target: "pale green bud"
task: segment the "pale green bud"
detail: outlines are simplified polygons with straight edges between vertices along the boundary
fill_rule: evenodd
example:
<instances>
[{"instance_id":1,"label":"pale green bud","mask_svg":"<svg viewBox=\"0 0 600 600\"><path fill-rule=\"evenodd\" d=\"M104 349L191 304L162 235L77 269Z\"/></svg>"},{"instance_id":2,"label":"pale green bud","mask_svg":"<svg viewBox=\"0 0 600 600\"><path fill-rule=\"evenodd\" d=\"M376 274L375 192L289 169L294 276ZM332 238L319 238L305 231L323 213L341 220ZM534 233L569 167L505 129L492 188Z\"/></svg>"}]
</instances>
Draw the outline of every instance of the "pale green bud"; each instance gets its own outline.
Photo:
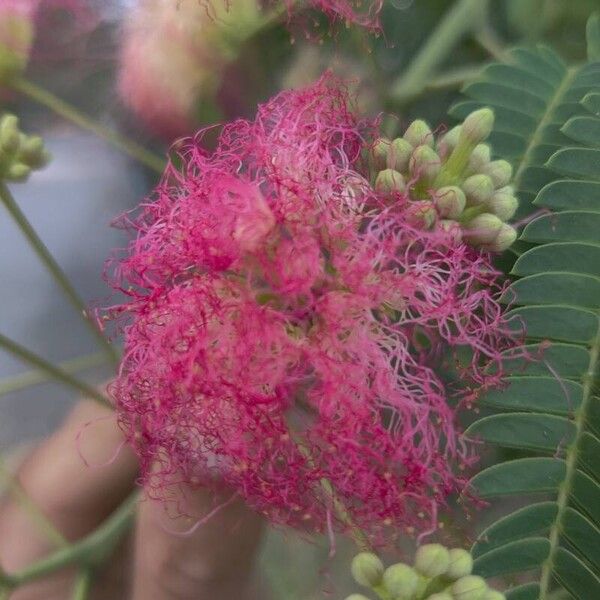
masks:
<instances>
[{"instance_id":1,"label":"pale green bud","mask_svg":"<svg viewBox=\"0 0 600 600\"><path fill-rule=\"evenodd\" d=\"M19 160L24 163L34 168L38 168L46 164L47 153L45 152L44 143L41 137L37 136L24 136L21 140L19 152Z\"/></svg>"},{"instance_id":2,"label":"pale green bud","mask_svg":"<svg viewBox=\"0 0 600 600\"><path fill-rule=\"evenodd\" d=\"M380 138L376 140L371 149L371 154L373 161L374 165L374 169L378 171L386 168L387 162L388 152L390 148L391 144L390 140L386 138Z\"/></svg>"},{"instance_id":3,"label":"pale green bud","mask_svg":"<svg viewBox=\"0 0 600 600\"><path fill-rule=\"evenodd\" d=\"M465 209L466 203L466 198L462 189L456 186L445 186L436 190L434 200L439 215L444 218L455 219L459 217Z\"/></svg>"},{"instance_id":4,"label":"pale green bud","mask_svg":"<svg viewBox=\"0 0 600 600\"><path fill-rule=\"evenodd\" d=\"M518 199L514 195L512 186L507 186L496 191L486 204L486 208L492 213L499 217L503 221L507 221L513 217L519 205Z\"/></svg>"},{"instance_id":5,"label":"pale green bud","mask_svg":"<svg viewBox=\"0 0 600 600\"><path fill-rule=\"evenodd\" d=\"M506 160L495 160L486 165L483 172L491 178L496 188L499 188L507 185L511 181L513 172L512 166Z\"/></svg>"},{"instance_id":6,"label":"pale green bud","mask_svg":"<svg viewBox=\"0 0 600 600\"><path fill-rule=\"evenodd\" d=\"M434 141L434 137L428 124L422 120L415 120L410 125L405 132L403 138L414 147L422 145L426 145L433 148Z\"/></svg>"},{"instance_id":7,"label":"pale green bud","mask_svg":"<svg viewBox=\"0 0 600 600\"><path fill-rule=\"evenodd\" d=\"M438 150L441 156L447 157L454 149L458 143L460 134L462 127L459 125L451 129L445 134L441 137L438 143Z\"/></svg>"},{"instance_id":8,"label":"pale green bud","mask_svg":"<svg viewBox=\"0 0 600 600\"><path fill-rule=\"evenodd\" d=\"M378 173L375 183L375 189L379 192L385 194L402 193L406 190L406 185L402 174L392 169L384 169Z\"/></svg>"},{"instance_id":9,"label":"pale green bud","mask_svg":"<svg viewBox=\"0 0 600 600\"><path fill-rule=\"evenodd\" d=\"M455 600L483 600L484 594L487 590L487 585L484 579L478 576L469 575L461 578L452 585L450 589L452 596Z\"/></svg>"},{"instance_id":10,"label":"pale green bud","mask_svg":"<svg viewBox=\"0 0 600 600\"><path fill-rule=\"evenodd\" d=\"M426 145L419 145L414 151L409 161L409 171L411 175L427 181L432 181L440 171L441 163L439 156L432 148Z\"/></svg>"},{"instance_id":11,"label":"pale green bud","mask_svg":"<svg viewBox=\"0 0 600 600\"><path fill-rule=\"evenodd\" d=\"M433 202L425 200L421 201L416 201L410 202L407 208L407 214L409 222L416 227L427 229L430 229L435 223L437 219L437 211Z\"/></svg>"},{"instance_id":12,"label":"pale green bud","mask_svg":"<svg viewBox=\"0 0 600 600\"><path fill-rule=\"evenodd\" d=\"M492 110L488 108L483 108L473 112L467 116L462 125L462 129L460 139L464 140L472 145L477 145L486 139L490 134L493 129L494 121L494 114Z\"/></svg>"},{"instance_id":13,"label":"pale green bud","mask_svg":"<svg viewBox=\"0 0 600 600\"><path fill-rule=\"evenodd\" d=\"M502 593L488 588L488 589L484 594L481 600L506 600L506 596Z\"/></svg>"},{"instance_id":14,"label":"pale green bud","mask_svg":"<svg viewBox=\"0 0 600 600\"><path fill-rule=\"evenodd\" d=\"M486 248L495 252L502 252L509 248L517 240L517 232L513 227L507 224L503 224L494 240Z\"/></svg>"},{"instance_id":15,"label":"pale green bud","mask_svg":"<svg viewBox=\"0 0 600 600\"><path fill-rule=\"evenodd\" d=\"M387 155L387 167L402 172L406 172L408 169L408 164L413 151L412 145L402 138L395 138L392 142Z\"/></svg>"},{"instance_id":16,"label":"pale green bud","mask_svg":"<svg viewBox=\"0 0 600 600\"><path fill-rule=\"evenodd\" d=\"M454 580L471 574L473 565L473 558L469 552L461 548L455 548L448 551L450 560L449 565L445 573L446 576Z\"/></svg>"},{"instance_id":17,"label":"pale green bud","mask_svg":"<svg viewBox=\"0 0 600 600\"><path fill-rule=\"evenodd\" d=\"M22 182L26 180L29 176L31 172L31 168L27 165L20 163L15 163L10 166L7 171L5 176L7 180L17 182Z\"/></svg>"},{"instance_id":18,"label":"pale green bud","mask_svg":"<svg viewBox=\"0 0 600 600\"><path fill-rule=\"evenodd\" d=\"M0 120L0 146L4 152L12 154L18 150L20 142L19 121L17 117L11 114L7 114Z\"/></svg>"},{"instance_id":19,"label":"pale green bud","mask_svg":"<svg viewBox=\"0 0 600 600\"><path fill-rule=\"evenodd\" d=\"M356 594L352 594L345 599L346 600L368 600L370 599L361 594L355 593Z\"/></svg>"},{"instance_id":20,"label":"pale green bud","mask_svg":"<svg viewBox=\"0 0 600 600\"><path fill-rule=\"evenodd\" d=\"M447 549L440 544L426 544L419 547L415 556L415 567L419 573L427 577L433 578L444 573L448 567L449 563L449 553Z\"/></svg>"},{"instance_id":21,"label":"pale green bud","mask_svg":"<svg viewBox=\"0 0 600 600\"><path fill-rule=\"evenodd\" d=\"M469 204L483 204L490 198L494 192L494 186L490 177L486 175L478 174L469 177L462 183L462 188L467 198Z\"/></svg>"},{"instance_id":22,"label":"pale green bud","mask_svg":"<svg viewBox=\"0 0 600 600\"><path fill-rule=\"evenodd\" d=\"M465 225L463 232L463 237L473 245L490 244L495 240L504 224L495 214L484 213L475 217Z\"/></svg>"},{"instance_id":23,"label":"pale green bud","mask_svg":"<svg viewBox=\"0 0 600 600\"><path fill-rule=\"evenodd\" d=\"M397 600L408 600L412 599L417 589L419 581L417 573L408 565L401 563L397 563L385 570L383 577L383 581L386 588L394 597Z\"/></svg>"},{"instance_id":24,"label":"pale green bud","mask_svg":"<svg viewBox=\"0 0 600 600\"><path fill-rule=\"evenodd\" d=\"M474 174L481 173L490 162L491 158L491 148L486 144L478 144L472 152L468 162L468 172Z\"/></svg>"},{"instance_id":25,"label":"pale green bud","mask_svg":"<svg viewBox=\"0 0 600 600\"><path fill-rule=\"evenodd\" d=\"M384 571L384 566L381 560L375 554L368 552L362 552L355 556L351 564L351 573L356 582L366 587L374 587L381 583Z\"/></svg>"},{"instance_id":26,"label":"pale green bud","mask_svg":"<svg viewBox=\"0 0 600 600\"><path fill-rule=\"evenodd\" d=\"M457 242L462 241L463 234L462 233L462 229L457 221L445 219L438 221L438 227L444 231L452 234L452 238Z\"/></svg>"},{"instance_id":27,"label":"pale green bud","mask_svg":"<svg viewBox=\"0 0 600 600\"><path fill-rule=\"evenodd\" d=\"M427 597L426 600L453 600L453 598L449 593L445 592L441 592L439 593L435 593Z\"/></svg>"}]
</instances>

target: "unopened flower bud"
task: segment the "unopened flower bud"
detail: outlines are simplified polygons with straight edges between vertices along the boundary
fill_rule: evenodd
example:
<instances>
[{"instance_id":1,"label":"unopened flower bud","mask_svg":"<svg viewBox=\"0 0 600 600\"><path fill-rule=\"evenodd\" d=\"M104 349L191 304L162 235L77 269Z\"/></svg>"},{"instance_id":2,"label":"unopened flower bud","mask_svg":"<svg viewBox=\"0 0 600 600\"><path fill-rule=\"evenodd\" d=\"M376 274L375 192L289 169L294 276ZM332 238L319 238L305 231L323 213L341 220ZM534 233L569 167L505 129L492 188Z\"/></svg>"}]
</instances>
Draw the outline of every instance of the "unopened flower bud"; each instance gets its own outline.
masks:
<instances>
[{"instance_id":1,"label":"unopened flower bud","mask_svg":"<svg viewBox=\"0 0 600 600\"><path fill-rule=\"evenodd\" d=\"M494 186L490 176L479 174L468 177L462 184L462 188L468 200L469 204L483 204L490 198L494 192Z\"/></svg>"},{"instance_id":2,"label":"unopened flower bud","mask_svg":"<svg viewBox=\"0 0 600 600\"><path fill-rule=\"evenodd\" d=\"M387 159L387 167L402 172L407 172L409 160L413 152L413 148L409 142L402 138L395 138L392 142L388 150Z\"/></svg>"},{"instance_id":3,"label":"unopened flower bud","mask_svg":"<svg viewBox=\"0 0 600 600\"><path fill-rule=\"evenodd\" d=\"M432 132L428 124L422 120L415 120L410 125L405 132L403 138L414 147L422 145L426 145L433 148L434 140Z\"/></svg>"},{"instance_id":4,"label":"unopened flower bud","mask_svg":"<svg viewBox=\"0 0 600 600\"><path fill-rule=\"evenodd\" d=\"M450 560L449 565L445 573L446 576L454 580L471 574L473 565L473 560L471 554L467 551L461 548L455 548L448 551Z\"/></svg>"},{"instance_id":5,"label":"unopened flower bud","mask_svg":"<svg viewBox=\"0 0 600 600\"><path fill-rule=\"evenodd\" d=\"M433 202L425 200L421 201L414 201L409 204L407 208L407 215L409 223L418 228L429 229L435 224L437 217L437 211Z\"/></svg>"},{"instance_id":6,"label":"unopened flower bud","mask_svg":"<svg viewBox=\"0 0 600 600\"><path fill-rule=\"evenodd\" d=\"M496 190L492 196L486 204L486 208L492 213L498 216L503 221L507 221L513 217L518 207L519 203L513 193L513 189L510 185L506 187Z\"/></svg>"},{"instance_id":7,"label":"unopened flower bud","mask_svg":"<svg viewBox=\"0 0 600 600\"><path fill-rule=\"evenodd\" d=\"M390 169L384 169L378 173L375 184L375 188L377 192L387 195L390 195L394 193L402 193L405 191L406 187L403 175L397 171Z\"/></svg>"},{"instance_id":8,"label":"unopened flower bud","mask_svg":"<svg viewBox=\"0 0 600 600\"><path fill-rule=\"evenodd\" d=\"M354 557L351 566L351 573L356 582L366 587L374 587L381 583L384 572L384 566L381 560L375 554L368 552L362 552Z\"/></svg>"},{"instance_id":9,"label":"unopened flower bud","mask_svg":"<svg viewBox=\"0 0 600 600\"><path fill-rule=\"evenodd\" d=\"M435 593L429 596L428 596L426 600L453 600L453 596L446 592L441 592L439 593Z\"/></svg>"},{"instance_id":10,"label":"unopened flower bud","mask_svg":"<svg viewBox=\"0 0 600 600\"><path fill-rule=\"evenodd\" d=\"M447 570L450 558L448 550L440 544L425 544L418 548L415 558L415 567L420 574L432 578L442 574Z\"/></svg>"},{"instance_id":11,"label":"unopened flower bud","mask_svg":"<svg viewBox=\"0 0 600 600\"><path fill-rule=\"evenodd\" d=\"M472 152L468 162L468 172L475 174L483 172L486 166L490 163L491 157L491 148L486 144L478 144Z\"/></svg>"},{"instance_id":12,"label":"unopened flower bud","mask_svg":"<svg viewBox=\"0 0 600 600\"><path fill-rule=\"evenodd\" d=\"M452 152L458 143L459 138L462 126L458 125L451 129L445 134L441 137L438 143L437 147L439 152L441 156L446 157Z\"/></svg>"},{"instance_id":13,"label":"unopened flower bud","mask_svg":"<svg viewBox=\"0 0 600 600\"><path fill-rule=\"evenodd\" d=\"M0 121L0 146L4 152L11 154L18 150L20 141L19 122L18 118L11 114L6 114Z\"/></svg>"},{"instance_id":14,"label":"unopened flower bud","mask_svg":"<svg viewBox=\"0 0 600 600\"><path fill-rule=\"evenodd\" d=\"M432 181L436 177L440 170L441 166L441 162L439 157L435 151L430 147L426 145L419 145L414 151L409 161L409 171L412 176L428 181Z\"/></svg>"},{"instance_id":15,"label":"unopened flower bud","mask_svg":"<svg viewBox=\"0 0 600 600\"><path fill-rule=\"evenodd\" d=\"M483 596L487 589L487 585L484 579L478 576L468 575L469 576L462 577L451 586L451 592L454 599L459 600L483 600Z\"/></svg>"},{"instance_id":16,"label":"unopened flower bud","mask_svg":"<svg viewBox=\"0 0 600 600\"><path fill-rule=\"evenodd\" d=\"M347 597L345 600L368 600L370 599L365 596L361 594L355 593Z\"/></svg>"},{"instance_id":17,"label":"unopened flower bud","mask_svg":"<svg viewBox=\"0 0 600 600\"><path fill-rule=\"evenodd\" d=\"M416 572L408 565L401 563L397 563L385 570L383 577L383 581L386 588L396 600L410 600L415 594L419 582L419 578Z\"/></svg>"},{"instance_id":18,"label":"unopened flower bud","mask_svg":"<svg viewBox=\"0 0 600 600\"><path fill-rule=\"evenodd\" d=\"M15 182L22 182L26 180L29 176L31 172L31 168L25 164L19 163L15 163L10 166L7 171L5 176L7 180Z\"/></svg>"},{"instance_id":19,"label":"unopened flower bud","mask_svg":"<svg viewBox=\"0 0 600 600\"><path fill-rule=\"evenodd\" d=\"M446 186L436 189L434 201L440 217L451 219L456 219L461 215L466 205L466 198L462 189L456 186Z\"/></svg>"},{"instance_id":20,"label":"unopened flower bud","mask_svg":"<svg viewBox=\"0 0 600 600\"><path fill-rule=\"evenodd\" d=\"M495 160L486 165L483 172L491 178L496 188L499 188L507 185L512 178L513 170L511 165L505 160Z\"/></svg>"},{"instance_id":21,"label":"unopened flower bud","mask_svg":"<svg viewBox=\"0 0 600 600\"><path fill-rule=\"evenodd\" d=\"M464 140L472 145L477 145L486 139L490 134L493 128L494 122L494 114L492 110L488 108L483 108L473 112L467 116L463 123L460 139Z\"/></svg>"},{"instance_id":22,"label":"unopened flower bud","mask_svg":"<svg viewBox=\"0 0 600 600\"><path fill-rule=\"evenodd\" d=\"M484 213L475 217L465 225L463 236L466 240L475 245L486 244L490 244L495 241L504 224L495 214Z\"/></svg>"},{"instance_id":23,"label":"unopened flower bud","mask_svg":"<svg viewBox=\"0 0 600 600\"><path fill-rule=\"evenodd\" d=\"M371 149L371 153L373 160L374 170L379 171L386 168L388 157L388 152L390 149L391 143L389 139L385 138L380 138L376 140Z\"/></svg>"},{"instance_id":24,"label":"unopened flower bud","mask_svg":"<svg viewBox=\"0 0 600 600\"><path fill-rule=\"evenodd\" d=\"M437 222L439 229L450 234L452 239L457 242L461 242L463 236L462 229L459 223L456 221L448 219L444 219Z\"/></svg>"},{"instance_id":25,"label":"unopened flower bud","mask_svg":"<svg viewBox=\"0 0 600 600\"><path fill-rule=\"evenodd\" d=\"M513 227L507 224L503 224L495 238L491 243L486 246L487 249L494 252L502 252L509 248L517 240L517 232Z\"/></svg>"},{"instance_id":26,"label":"unopened flower bud","mask_svg":"<svg viewBox=\"0 0 600 600\"><path fill-rule=\"evenodd\" d=\"M33 135L35 136L22 136L18 156L20 161L34 168L39 168L45 165L47 161L48 155L44 148L44 143L41 137Z\"/></svg>"},{"instance_id":27,"label":"unopened flower bud","mask_svg":"<svg viewBox=\"0 0 600 600\"><path fill-rule=\"evenodd\" d=\"M506 596L502 593L496 590L488 589L484 594L481 599L482 600L506 600Z\"/></svg>"}]
</instances>

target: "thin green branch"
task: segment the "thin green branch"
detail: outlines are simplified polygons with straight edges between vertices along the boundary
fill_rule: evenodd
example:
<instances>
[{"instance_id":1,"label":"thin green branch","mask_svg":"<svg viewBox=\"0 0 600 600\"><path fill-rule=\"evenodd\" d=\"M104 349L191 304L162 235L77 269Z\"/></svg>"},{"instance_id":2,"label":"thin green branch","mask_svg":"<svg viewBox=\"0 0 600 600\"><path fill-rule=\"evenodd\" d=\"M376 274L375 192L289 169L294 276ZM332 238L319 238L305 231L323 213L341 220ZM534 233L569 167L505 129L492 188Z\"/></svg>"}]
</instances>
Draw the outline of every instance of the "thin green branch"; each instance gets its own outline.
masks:
<instances>
[{"instance_id":1,"label":"thin green branch","mask_svg":"<svg viewBox=\"0 0 600 600\"><path fill-rule=\"evenodd\" d=\"M499 61L503 61L505 57L505 46L502 41L495 32L489 25L486 25L475 33L474 39L479 45L495 59Z\"/></svg>"},{"instance_id":2,"label":"thin green branch","mask_svg":"<svg viewBox=\"0 0 600 600\"><path fill-rule=\"evenodd\" d=\"M0 380L0 397L10 393L41 384L51 379L48 373L40 370L31 370L16 375L4 378ZM107 364L107 357L101 352L91 354L64 361L57 364L60 369L70 374L75 374L82 371Z\"/></svg>"},{"instance_id":3,"label":"thin green branch","mask_svg":"<svg viewBox=\"0 0 600 600\"><path fill-rule=\"evenodd\" d=\"M40 238L19 207L7 186L0 182L0 199L40 260L47 269L73 306L82 317L92 334L99 342L112 361L116 363L117 359L117 354L114 348L108 341L87 313L85 304L63 271Z\"/></svg>"},{"instance_id":4,"label":"thin green branch","mask_svg":"<svg viewBox=\"0 0 600 600\"><path fill-rule=\"evenodd\" d=\"M93 578L92 575L92 571L89 569L84 569L79 572L76 578L75 585L73 590L72 599L75 600L87 600L91 591Z\"/></svg>"},{"instance_id":5,"label":"thin green branch","mask_svg":"<svg viewBox=\"0 0 600 600\"><path fill-rule=\"evenodd\" d=\"M36 503L32 500L16 478L9 470L6 466L4 459L0 455L0 479L21 508L25 510L32 521L53 545L59 548L63 548L68 546L68 541L43 512Z\"/></svg>"},{"instance_id":6,"label":"thin green branch","mask_svg":"<svg viewBox=\"0 0 600 600\"><path fill-rule=\"evenodd\" d=\"M0 333L0 348L3 348L17 358L22 361L45 373L48 377L66 385L80 392L105 406L111 406L107 399L97 390L89 384L78 379L69 373L57 366L47 361L16 342Z\"/></svg>"},{"instance_id":7,"label":"thin green branch","mask_svg":"<svg viewBox=\"0 0 600 600\"><path fill-rule=\"evenodd\" d=\"M475 65L470 65L452 70L438 76L427 83L426 88L428 90L439 90L457 88L461 88L464 84L478 76L486 66L487 62Z\"/></svg>"},{"instance_id":8,"label":"thin green branch","mask_svg":"<svg viewBox=\"0 0 600 600\"><path fill-rule=\"evenodd\" d=\"M426 42L411 61L410 65L406 71L391 85L390 98L397 103L406 103L418 96L425 88L432 75L443 61L450 55L453 48L466 34L481 23L483 12L487 7L487 0L458 0L447 12L439 23L429 36Z\"/></svg>"},{"instance_id":9,"label":"thin green branch","mask_svg":"<svg viewBox=\"0 0 600 600\"><path fill-rule=\"evenodd\" d=\"M49 574L72 565L77 565L84 569L93 569L103 564L112 554L123 537L129 530L132 523L139 496L138 492L133 492L121 505L99 528L88 536L66 548L60 550L14 574L6 575L10 585L14 587L45 577Z\"/></svg>"},{"instance_id":10,"label":"thin green branch","mask_svg":"<svg viewBox=\"0 0 600 600\"><path fill-rule=\"evenodd\" d=\"M11 87L81 128L92 133L159 174L163 173L166 163L164 159L148 150L139 144L95 121L68 103L32 82L21 77L15 77L10 82Z\"/></svg>"}]
</instances>

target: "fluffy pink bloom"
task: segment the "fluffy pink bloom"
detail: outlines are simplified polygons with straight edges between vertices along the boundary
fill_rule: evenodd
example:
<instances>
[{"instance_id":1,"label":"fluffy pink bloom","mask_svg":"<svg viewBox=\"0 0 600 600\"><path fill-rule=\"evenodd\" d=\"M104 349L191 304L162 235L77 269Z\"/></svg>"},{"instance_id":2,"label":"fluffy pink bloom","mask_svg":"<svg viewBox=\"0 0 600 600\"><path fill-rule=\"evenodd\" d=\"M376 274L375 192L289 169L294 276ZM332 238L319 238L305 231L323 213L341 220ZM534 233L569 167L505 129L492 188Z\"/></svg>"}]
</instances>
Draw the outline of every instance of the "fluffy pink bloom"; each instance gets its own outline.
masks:
<instances>
[{"instance_id":1,"label":"fluffy pink bloom","mask_svg":"<svg viewBox=\"0 0 600 600\"><path fill-rule=\"evenodd\" d=\"M370 140L375 124L357 121L341 84L327 76L306 90L283 92L259 109L254 121L239 120L222 128L217 149L210 154L201 147L202 133L182 146L181 167L169 166L154 195L121 222L136 234L123 258L110 262L112 284L129 297L110 311L122 321L126 348L120 372L112 387L123 428L140 457L144 480L158 494L163 484L180 479L212 487L225 480L256 509L274 521L321 532L331 524L342 531L350 525L335 507L342 503L350 520L378 543L417 524L422 531L434 521L437 507L462 484L456 470L473 460L461 439L454 413L463 398L472 398L480 388L500 383L500 352L513 344L497 300L501 288L487 256L459 242L443 231L425 232L411 225L404 205L379 197L362 173L361 154ZM468 362L452 358L458 349L471 349Z\"/></svg>"}]
</instances>

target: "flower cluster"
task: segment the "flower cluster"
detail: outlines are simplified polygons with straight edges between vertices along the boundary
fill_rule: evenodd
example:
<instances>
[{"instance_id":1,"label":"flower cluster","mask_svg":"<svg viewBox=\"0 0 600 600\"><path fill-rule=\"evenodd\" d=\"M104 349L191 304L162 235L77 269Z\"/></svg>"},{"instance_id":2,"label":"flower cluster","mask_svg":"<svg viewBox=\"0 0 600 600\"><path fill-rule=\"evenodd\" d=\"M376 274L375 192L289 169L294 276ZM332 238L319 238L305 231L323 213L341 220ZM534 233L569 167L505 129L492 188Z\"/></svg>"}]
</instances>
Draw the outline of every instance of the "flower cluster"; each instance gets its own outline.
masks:
<instances>
[{"instance_id":1,"label":"flower cluster","mask_svg":"<svg viewBox=\"0 0 600 600\"><path fill-rule=\"evenodd\" d=\"M176 163L169 167L153 196L120 222L136 235L123 256L109 263L111 282L128 300L110 309L111 316L122 320L126 346L120 372L111 388L125 433L140 457L145 483L158 494L165 483L182 480L208 486L227 484L269 519L313 531L360 528L375 542L403 533L435 527L437 506L462 484L457 472L472 460L459 435L454 414L462 398L472 398L479 388L499 384L502 351L513 344L498 299L501 289L487 254L462 243L443 228L428 230L415 223L404 202L394 202L371 186L363 157L373 141L376 124L357 120L341 83L327 75L308 89L284 92L260 107L254 121L239 120L223 127L215 151L202 149L202 133L182 145Z\"/></svg>"},{"instance_id":2,"label":"flower cluster","mask_svg":"<svg viewBox=\"0 0 600 600\"><path fill-rule=\"evenodd\" d=\"M369 552L362 552L353 559L351 570L353 577L357 583L372 590L381 600L505 600L504 594L490 588L482 577L472 575L473 563L472 556L466 550L459 548L448 549L439 544L426 544L417 549L413 567L403 563L397 563L386 568L378 556ZM352 593L346 600L369 600L365 595Z\"/></svg>"}]
</instances>

